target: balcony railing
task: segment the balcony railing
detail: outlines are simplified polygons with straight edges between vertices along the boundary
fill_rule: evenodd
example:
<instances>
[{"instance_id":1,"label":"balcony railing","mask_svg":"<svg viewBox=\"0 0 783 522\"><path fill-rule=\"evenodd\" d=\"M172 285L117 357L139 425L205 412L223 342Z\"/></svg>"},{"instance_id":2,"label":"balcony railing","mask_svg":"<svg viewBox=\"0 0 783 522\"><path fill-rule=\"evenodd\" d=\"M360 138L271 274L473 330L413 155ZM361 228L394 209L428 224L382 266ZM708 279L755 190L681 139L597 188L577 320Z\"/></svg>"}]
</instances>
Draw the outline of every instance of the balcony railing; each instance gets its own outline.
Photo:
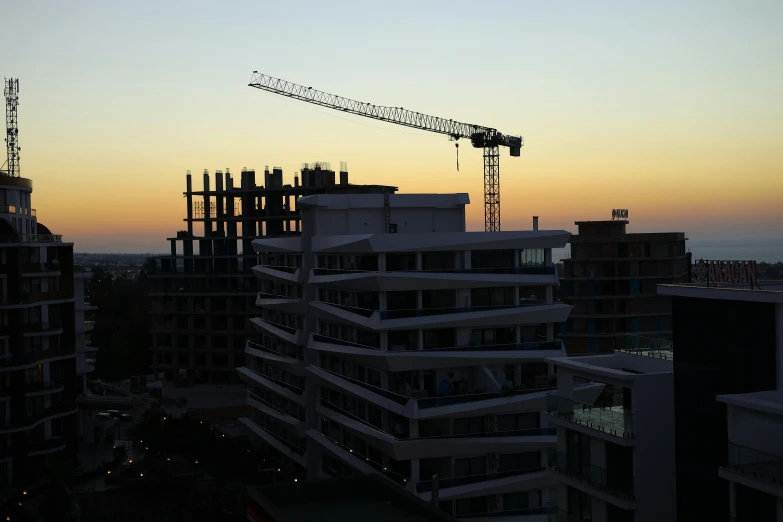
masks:
<instances>
[{"instance_id":1,"label":"balcony railing","mask_svg":"<svg viewBox=\"0 0 783 522\"><path fill-rule=\"evenodd\" d=\"M16 206L14 205L0 205L0 213L3 213L16 214Z\"/></svg>"},{"instance_id":2,"label":"balcony railing","mask_svg":"<svg viewBox=\"0 0 783 522\"><path fill-rule=\"evenodd\" d=\"M15 357L11 354L3 354L0 358L0 367L9 367L32 363L41 360L56 357L75 354L75 351L59 347L55 347L45 350L40 348L36 349L30 349L23 352L21 356Z\"/></svg>"},{"instance_id":3,"label":"balcony railing","mask_svg":"<svg viewBox=\"0 0 783 522\"><path fill-rule=\"evenodd\" d=\"M367 465L375 469L387 477L401 485L405 485L408 481L410 479L392 470L387 466L382 463L376 462L367 457L350 447L332 438L325 434L321 433L322 436L342 449L347 451L355 457L363 462Z\"/></svg>"},{"instance_id":4,"label":"balcony railing","mask_svg":"<svg viewBox=\"0 0 783 522\"><path fill-rule=\"evenodd\" d=\"M324 368L320 368L321 370L364 388L376 394L393 401L401 405L405 405L411 400L416 400L418 404L419 409L423 409L492 399L517 396L532 393L545 391L555 389L551 386L545 386L541 387L533 386L521 389L495 392L470 393L468 394L423 398L404 396L338 373Z\"/></svg>"},{"instance_id":5,"label":"balcony railing","mask_svg":"<svg viewBox=\"0 0 783 522\"><path fill-rule=\"evenodd\" d=\"M554 394L548 394L547 399L547 413L554 416L609 434L624 438L634 438L633 414L624 410L620 407L612 406L607 407L583 403Z\"/></svg>"},{"instance_id":6,"label":"balcony railing","mask_svg":"<svg viewBox=\"0 0 783 522\"><path fill-rule=\"evenodd\" d=\"M278 385L287 389L299 395L303 394L303 389L297 386L280 380L260 372L254 369L250 368L251 371L259 376L269 380Z\"/></svg>"},{"instance_id":7,"label":"balcony railing","mask_svg":"<svg viewBox=\"0 0 783 522\"><path fill-rule=\"evenodd\" d=\"M547 350L562 350L563 344L561 339L556 339L552 341L539 341L518 343L462 346L439 348L426 348L420 351L428 352L445 351L465 351L469 352L478 351L524 351ZM417 351L415 350L405 350L408 351Z\"/></svg>"},{"instance_id":8,"label":"balcony railing","mask_svg":"<svg viewBox=\"0 0 783 522\"><path fill-rule=\"evenodd\" d=\"M532 306L539 306L547 304L545 301L529 300L516 305L475 306L461 307L431 308L392 310L380 311L380 319L385 320L392 319L433 316L438 315L453 314L499 310L520 308Z\"/></svg>"},{"instance_id":9,"label":"balcony railing","mask_svg":"<svg viewBox=\"0 0 783 522\"><path fill-rule=\"evenodd\" d=\"M301 422L303 420L292 414L286 411L281 407L277 406L260 396L252 392L248 392L248 397L253 400L263 404L268 407L280 413L297 421Z\"/></svg>"},{"instance_id":10,"label":"balcony railing","mask_svg":"<svg viewBox=\"0 0 783 522\"><path fill-rule=\"evenodd\" d=\"M555 275L555 267L550 265L524 265L517 267L472 268L448 268L417 270L413 269L407 270L391 270L387 269L385 272L377 270L345 269L319 268L313 268L313 275L335 275L363 273L419 273L432 274L436 273L477 274L513 274L536 275Z\"/></svg>"},{"instance_id":11,"label":"balcony railing","mask_svg":"<svg viewBox=\"0 0 783 522\"><path fill-rule=\"evenodd\" d=\"M575 458L571 458L566 454L558 451L554 448L549 448L548 457L549 468L555 472L563 474L581 482L627 500L634 500L634 477L630 476L622 477L609 473L606 469L593 465L580 462Z\"/></svg>"},{"instance_id":12,"label":"balcony railing","mask_svg":"<svg viewBox=\"0 0 783 522\"><path fill-rule=\"evenodd\" d=\"M673 340L639 336L618 336L616 339L616 349L622 352L662 359L673 360L674 356Z\"/></svg>"},{"instance_id":13,"label":"balcony railing","mask_svg":"<svg viewBox=\"0 0 783 522\"><path fill-rule=\"evenodd\" d=\"M265 319L261 319L265 322L271 325L292 335L296 335L297 328L296 328L279 323L269 320Z\"/></svg>"},{"instance_id":14,"label":"balcony railing","mask_svg":"<svg viewBox=\"0 0 783 522\"><path fill-rule=\"evenodd\" d=\"M77 410L77 405L76 401L66 401L37 412L33 412L15 426L12 425L13 428L24 427L30 426L37 423L43 419L52 416Z\"/></svg>"},{"instance_id":15,"label":"balcony railing","mask_svg":"<svg viewBox=\"0 0 783 522\"><path fill-rule=\"evenodd\" d=\"M267 268L285 272L290 273L294 273L302 267L289 266L277 265L255 265L256 267L263 268Z\"/></svg>"},{"instance_id":16,"label":"balcony railing","mask_svg":"<svg viewBox=\"0 0 783 522\"><path fill-rule=\"evenodd\" d=\"M292 296L275 293L259 292L258 297L265 299L301 299L297 296Z\"/></svg>"},{"instance_id":17,"label":"balcony railing","mask_svg":"<svg viewBox=\"0 0 783 522\"><path fill-rule=\"evenodd\" d=\"M50 390L64 387L61 383L49 380L50 381L45 381L30 383L25 383L25 393L32 393Z\"/></svg>"},{"instance_id":18,"label":"balcony railing","mask_svg":"<svg viewBox=\"0 0 783 522\"><path fill-rule=\"evenodd\" d=\"M399 433L391 433L352 413L330 402L322 397L320 400L321 405L336 412L352 419L368 427L385 435L400 441L438 440L440 439L449 440L456 439L479 438L518 437L553 436L557 434L556 428L537 428L497 431L492 431L473 433L457 433L442 435L410 437Z\"/></svg>"},{"instance_id":19,"label":"balcony railing","mask_svg":"<svg viewBox=\"0 0 783 522\"><path fill-rule=\"evenodd\" d=\"M248 420L258 428L271 436L276 440L285 446L293 452L299 455L304 455L305 449L290 441L279 435L274 433L261 425L253 419L249 418Z\"/></svg>"},{"instance_id":20,"label":"balcony railing","mask_svg":"<svg viewBox=\"0 0 783 522\"><path fill-rule=\"evenodd\" d=\"M62 242L62 235L48 234L2 234L0 237L0 242L38 243Z\"/></svg>"},{"instance_id":21,"label":"balcony railing","mask_svg":"<svg viewBox=\"0 0 783 522\"><path fill-rule=\"evenodd\" d=\"M259 343L252 341L248 340L247 343L248 347L258 350L288 358L298 362L299 358L297 356L293 356L285 352L266 347Z\"/></svg>"},{"instance_id":22,"label":"balcony railing","mask_svg":"<svg viewBox=\"0 0 783 522\"><path fill-rule=\"evenodd\" d=\"M456 516L460 519L494 517L509 517L541 515L552 515L557 513L558 509L557 505L545 506L530 508L516 509L500 511L470 513L468 514L459 514Z\"/></svg>"},{"instance_id":23,"label":"balcony railing","mask_svg":"<svg viewBox=\"0 0 783 522\"><path fill-rule=\"evenodd\" d=\"M319 342L359 348L375 350L380 350L380 347L376 347L353 342L335 338L330 337L318 334L313 334L313 339L315 342Z\"/></svg>"},{"instance_id":24,"label":"balcony railing","mask_svg":"<svg viewBox=\"0 0 783 522\"><path fill-rule=\"evenodd\" d=\"M783 457L733 443L729 441L728 448L727 469L754 479L778 486L783 486Z\"/></svg>"},{"instance_id":25,"label":"balcony railing","mask_svg":"<svg viewBox=\"0 0 783 522\"><path fill-rule=\"evenodd\" d=\"M466 476L440 479L438 487L442 489L492 480L529 474L542 471L543 467L528 468L513 470L492 472L488 473ZM416 486L417 493L428 492L432 491L432 480L419 482Z\"/></svg>"},{"instance_id":26,"label":"balcony railing","mask_svg":"<svg viewBox=\"0 0 783 522\"><path fill-rule=\"evenodd\" d=\"M62 447L66 445L65 439L61 437L53 437L49 439L32 442L28 445L26 450L28 454L30 453L42 451L51 450Z\"/></svg>"}]
</instances>

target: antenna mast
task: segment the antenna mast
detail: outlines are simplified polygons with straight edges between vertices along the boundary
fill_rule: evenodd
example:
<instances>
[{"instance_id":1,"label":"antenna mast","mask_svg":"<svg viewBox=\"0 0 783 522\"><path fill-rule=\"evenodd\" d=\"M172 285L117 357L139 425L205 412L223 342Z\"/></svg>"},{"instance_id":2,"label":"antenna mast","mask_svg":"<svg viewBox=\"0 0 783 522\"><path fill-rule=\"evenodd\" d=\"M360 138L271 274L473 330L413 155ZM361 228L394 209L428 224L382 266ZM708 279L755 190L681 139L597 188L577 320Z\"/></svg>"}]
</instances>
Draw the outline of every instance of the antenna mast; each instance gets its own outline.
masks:
<instances>
[{"instance_id":1,"label":"antenna mast","mask_svg":"<svg viewBox=\"0 0 783 522\"><path fill-rule=\"evenodd\" d=\"M16 177L20 177L20 167L19 162L20 158L19 151L21 150L18 144L18 121L17 114L19 83L18 79L11 78L5 80L4 93L6 101L6 125L7 169L4 174L9 176Z\"/></svg>"}]
</instances>

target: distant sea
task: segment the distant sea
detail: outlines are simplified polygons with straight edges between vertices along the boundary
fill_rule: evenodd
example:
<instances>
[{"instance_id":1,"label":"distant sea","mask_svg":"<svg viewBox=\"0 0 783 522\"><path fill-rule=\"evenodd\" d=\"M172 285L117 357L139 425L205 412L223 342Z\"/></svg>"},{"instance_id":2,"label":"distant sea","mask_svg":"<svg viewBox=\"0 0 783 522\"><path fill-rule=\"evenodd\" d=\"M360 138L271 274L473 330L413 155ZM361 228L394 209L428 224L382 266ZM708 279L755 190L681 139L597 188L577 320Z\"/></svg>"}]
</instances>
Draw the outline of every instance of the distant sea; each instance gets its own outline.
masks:
<instances>
[{"instance_id":1,"label":"distant sea","mask_svg":"<svg viewBox=\"0 0 783 522\"><path fill-rule=\"evenodd\" d=\"M702 259L727 260L754 260L758 262L776 263L783 262L783 239L770 239L766 240L687 240L686 247L692 252L694 260ZM553 260L557 262L570 256L570 248L553 250Z\"/></svg>"}]
</instances>

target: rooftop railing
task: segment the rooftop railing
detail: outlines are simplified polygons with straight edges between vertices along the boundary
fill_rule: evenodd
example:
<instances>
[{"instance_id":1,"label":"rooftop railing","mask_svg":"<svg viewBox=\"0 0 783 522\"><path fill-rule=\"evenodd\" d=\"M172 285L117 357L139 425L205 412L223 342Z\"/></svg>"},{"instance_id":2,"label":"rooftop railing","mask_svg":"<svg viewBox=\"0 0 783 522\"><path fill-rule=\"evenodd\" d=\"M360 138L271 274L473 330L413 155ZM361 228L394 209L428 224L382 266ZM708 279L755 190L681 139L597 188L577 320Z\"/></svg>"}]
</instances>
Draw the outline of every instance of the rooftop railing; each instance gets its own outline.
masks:
<instances>
[{"instance_id":1,"label":"rooftop railing","mask_svg":"<svg viewBox=\"0 0 783 522\"><path fill-rule=\"evenodd\" d=\"M570 456L565 453L559 452L554 448L549 448L548 455L549 468L558 473L564 474L581 482L605 491L616 496L629 500L634 500L634 477L630 476L624 477L620 475L608 473L606 469L590 464L579 462L575 455Z\"/></svg>"},{"instance_id":2,"label":"rooftop railing","mask_svg":"<svg viewBox=\"0 0 783 522\"><path fill-rule=\"evenodd\" d=\"M547 413L556 417L571 421L602 432L624 438L634 438L633 414L625 411L620 407L588 404L563 397L553 393L547 396Z\"/></svg>"},{"instance_id":3,"label":"rooftop railing","mask_svg":"<svg viewBox=\"0 0 783 522\"><path fill-rule=\"evenodd\" d=\"M673 360L674 356L674 348L672 340L640 336L618 336L616 339L616 349L621 352L647 356L667 360Z\"/></svg>"},{"instance_id":4,"label":"rooftop railing","mask_svg":"<svg viewBox=\"0 0 783 522\"><path fill-rule=\"evenodd\" d=\"M56 234L0 234L0 242L21 243L50 243L54 242L57 243L62 242L62 235Z\"/></svg>"},{"instance_id":5,"label":"rooftop railing","mask_svg":"<svg viewBox=\"0 0 783 522\"><path fill-rule=\"evenodd\" d=\"M743 475L778 486L783 486L783 457L733 443L729 441L727 455L727 464L726 468Z\"/></svg>"}]
</instances>

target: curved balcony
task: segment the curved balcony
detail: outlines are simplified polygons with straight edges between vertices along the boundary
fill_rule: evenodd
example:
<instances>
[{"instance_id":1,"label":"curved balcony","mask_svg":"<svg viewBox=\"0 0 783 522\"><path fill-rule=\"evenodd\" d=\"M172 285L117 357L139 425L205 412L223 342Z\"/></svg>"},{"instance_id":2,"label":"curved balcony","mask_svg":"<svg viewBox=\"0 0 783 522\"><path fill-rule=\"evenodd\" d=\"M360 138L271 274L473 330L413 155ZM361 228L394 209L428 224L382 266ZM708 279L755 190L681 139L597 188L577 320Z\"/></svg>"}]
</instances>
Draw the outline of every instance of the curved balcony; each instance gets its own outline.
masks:
<instances>
[{"instance_id":1,"label":"curved balcony","mask_svg":"<svg viewBox=\"0 0 783 522\"><path fill-rule=\"evenodd\" d=\"M299 280L301 269L300 267L293 267L277 265L256 265L252 267L252 269L256 276L262 279L268 279L287 282L296 282Z\"/></svg>"},{"instance_id":2,"label":"curved balcony","mask_svg":"<svg viewBox=\"0 0 783 522\"><path fill-rule=\"evenodd\" d=\"M300 432L299 435L303 435L303 431L304 425L300 419L278 406L273 404L262 397L252 392L248 391L247 401L248 405L252 406L256 409L286 424Z\"/></svg>"},{"instance_id":3,"label":"curved balcony","mask_svg":"<svg viewBox=\"0 0 783 522\"><path fill-rule=\"evenodd\" d=\"M59 262L45 262L43 263L27 263L22 265L21 270L23 276L37 276L35 275L52 276L59 275L61 270Z\"/></svg>"},{"instance_id":4,"label":"curved balcony","mask_svg":"<svg viewBox=\"0 0 783 522\"><path fill-rule=\"evenodd\" d=\"M10 354L3 354L0 358L0 372L17 370L34 366L41 363L76 357L76 352L62 347L58 347L45 350L41 349L36 349L28 350L17 356Z\"/></svg>"},{"instance_id":5,"label":"curved balcony","mask_svg":"<svg viewBox=\"0 0 783 522\"><path fill-rule=\"evenodd\" d=\"M304 390L296 386L260 373L245 367L237 368L240 378L251 384L262 386L263 388L278 394L300 404L304 403L303 394Z\"/></svg>"},{"instance_id":6,"label":"curved balcony","mask_svg":"<svg viewBox=\"0 0 783 522\"><path fill-rule=\"evenodd\" d=\"M338 389L405 417L421 419L431 419L459 414L473 414L514 412L523 409L543 408L547 392L554 390L554 386L533 387L505 391L474 393L426 398L401 395L325 369L308 365L307 371L324 383L332 385ZM412 394L421 395L420 391L412 391Z\"/></svg>"},{"instance_id":7,"label":"curved balcony","mask_svg":"<svg viewBox=\"0 0 783 522\"><path fill-rule=\"evenodd\" d=\"M53 438L29 443L26 449L27 456L36 456L45 455L61 451L66 448L67 442L61 437L51 437Z\"/></svg>"},{"instance_id":8,"label":"curved balcony","mask_svg":"<svg viewBox=\"0 0 783 522\"><path fill-rule=\"evenodd\" d=\"M49 380L51 381L44 381L33 383L26 383L24 389L26 397L37 396L62 392L65 386L61 383Z\"/></svg>"},{"instance_id":9,"label":"curved balcony","mask_svg":"<svg viewBox=\"0 0 783 522\"><path fill-rule=\"evenodd\" d=\"M319 444L322 448L351 467L364 474L377 474L399 485L403 486L407 485L410 479L394 471L382 463L374 461L348 446L316 430L311 429L307 431L308 437Z\"/></svg>"},{"instance_id":10,"label":"curved balcony","mask_svg":"<svg viewBox=\"0 0 783 522\"><path fill-rule=\"evenodd\" d=\"M320 402L319 413L350 430L356 435L366 440L397 460L406 460L422 458L474 456L478 454L544 450L556 444L556 428L540 428L500 431L491 431L476 433L463 433L414 437L391 433L322 398Z\"/></svg>"},{"instance_id":11,"label":"curved balcony","mask_svg":"<svg viewBox=\"0 0 783 522\"><path fill-rule=\"evenodd\" d=\"M489 494L497 492L506 492L511 490L542 489L555 483L548 475L544 467L535 467L523 469L498 471L475 475L447 478L440 478L439 483L439 495L441 500L445 500ZM431 500L431 495L433 484L431 480L416 483L416 492L420 498L427 501Z\"/></svg>"},{"instance_id":12,"label":"curved balcony","mask_svg":"<svg viewBox=\"0 0 783 522\"><path fill-rule=\"evenodd\" d=\"M282 351L272 349L256 342L248 340L246 345L245 353L252 356L290 366L303 366L304 364L300 359ZM286 368L290 371L295 371L291 368ZM302 372L301 368L297 371Z\"/></svg>"},{"instance_id":13,"label":"curved balcony","mask_svg":"<svg viewBox=\"0 0 783 522\"><path fill-rule=\"evenodd\" d=\"M248 321L258 330L262 330L276 337L297 345L304 345L307 341L307 336L305 332L296 328L260 318L252 318Z\"/></svg>"},{"instance_id":14,"label":"curved balcony","mask_svg":"<svg viewBox=\"0 0 783 522\"><path fill-rule=\"evenodd\" d=\"M259 292L255 303L256 307L262 308L266 308L283 312L299 314L304 315L306 311L306 304L302 298L296 297L285 296L277 294L271 294Z\"/></svg>"},{"instance_id":15,"label":"curved balcony","mask_svg":"<svg viewBox=\"0 0 783 522\"><path fill-rule=\"evenodd\" d=\"M553 393L548 395L546 408L548 414L557 419L576 424L624 439L634 439L634 417L631 412L619 406L605 406L577 401Z\"/></svg>"},{"instance_id":16,"label":"curved balcony","mask_svg":"<svg viewBox=\"0 0 783 522\"><path fill-rule=\"evenodd\" d=\"M270 446L274 448L283 455L287 457L302 466L306 466L305 449L273 433L260 425L247 416L237 419L262 439Z\"/></svg>"},{"instance_id":17,"label":"curved balcony","mask_svg":"<svg viewBox=\"0 0 783 522\"><path fill-rule=\"evenodd\" d=\"M460 346L419 350L405 350L385 351L377 348L315 334L310 338L309 347L316 350L339 354L388 371L402 371L445 368L489 364L503 362L534 361L542 361L550 357L557 357L564 354L563 344L561 340L505 344Z\"/></svg>"},{"instance_id":18,"label":"curved balcony","mask_svg":"<svg viewBox=\"0 0 783 522\"><path fill-rule=\"evenodd\" d=\"M311 270L308 281L313 284L351 289L360 289L370 291L392 291L478 288L499 286L528 285L554 285L558 283L555 266L522 266L516 267L453 269L382 271L371 271L317 268Z\"/></svg>"},{"instance_id":19,"label":"curved balcony","mask_svg":"<svg viewBox=\"0 0 783 522\"><path fill-rule=\"evenodd\" d=\"M0 428L0 434L6 434L29 430L33 428L42 422L53 419L77 413L78 407L76 401L66 401L42 410L29 416L21 421L15 423L13 422L8 426Z\"/></svg>"},{"instance_id":20,"label":"curved balcony","mask_svg":"<svg viewBox=\"0 0 783 522\"><path fill-rule=\"evenodd\" d=\"M565 322L572 307L562 303L549 304L539 301L525 300L516 305L452 307L446 308L427 308L379 311L320 301L310 303L311 309L319 319L341 322L372 330L386 330L428 328L439 328L473 326L493 326Z\"/></svg>"}]
</instances>

